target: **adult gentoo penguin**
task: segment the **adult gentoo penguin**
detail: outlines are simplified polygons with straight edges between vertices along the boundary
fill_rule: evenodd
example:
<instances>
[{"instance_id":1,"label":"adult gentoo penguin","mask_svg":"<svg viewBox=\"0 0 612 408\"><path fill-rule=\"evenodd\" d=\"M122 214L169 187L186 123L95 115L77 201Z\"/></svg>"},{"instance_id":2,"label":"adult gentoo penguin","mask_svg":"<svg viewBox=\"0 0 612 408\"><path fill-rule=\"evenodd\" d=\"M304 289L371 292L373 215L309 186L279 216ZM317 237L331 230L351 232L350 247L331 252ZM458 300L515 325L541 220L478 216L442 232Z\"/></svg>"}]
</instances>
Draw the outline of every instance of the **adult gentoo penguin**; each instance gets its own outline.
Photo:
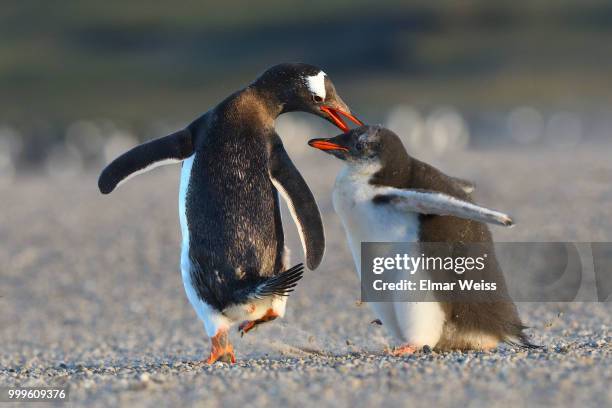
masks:
<instances>
[{"instance_id":1,"label":"adult gentoo penguin","mask_svg":"<svg viewBox=\"0 0 612 408\"><path fill-rule=\"evenodd\" d=\"M470 275L476 282L481 278L496 282L504 288L504 278L495 258L491 235L485 222L511 226L512 220L507 215L475 205L460 184L435 168L408 155L397 135L381 126L364 126L330 139L313 139L308 144L345 161L346 165L337 177L333 193L333 205L343 224L358 273L361 273L361 242L453 243L453 257L465 256L470 243L488 246L488 260L479 276ZM404 344L391 351L396 355L413 352L426 345L440 349L488 349L496 347L500 341L532 347L523 333L524 328L515 306L506 296L502 302L497 298L479 297L477 302L457 301L458 297L441 298L437 296L433 302L375 302L370 304L377 316L390 333ZM432 249L425 245L414 245L415 255L431 256ZM445 277L446 281L454 281L461 277L450 270Z\"/></svg>"},{"instance_id":2,"label":"adult gentoo penguin","mask_svg":"<svg viewBox=\"0 0 612 408\"><path fill-rule=\"evenodd\" d=\"M240 323L239 330L244 334L257 325L284 316L287 295L302 276L301 264L287 270L287 259L277 191L283 196L297 225L308 268L315 269L320 264L324 250L324 231L318 208L309 188L287 154L274 128L275 118L284 112L303 111L315 114L335 124L345 132L348 128L342 116L360 124L337 94L333 84L323 71L312 65L293 63L274 66L245 88L234 93L182 130L136 147L116 159L104 169L99 179L100 192L109 194L117 185L131 176L162 164L183 162L179 195L179 214L182 234L181 271L187 297L202 321L213 346L207 362L212 363L220 359L235 362L235 357L227 332L234 323Z\"/></svg>"}]
</instances>

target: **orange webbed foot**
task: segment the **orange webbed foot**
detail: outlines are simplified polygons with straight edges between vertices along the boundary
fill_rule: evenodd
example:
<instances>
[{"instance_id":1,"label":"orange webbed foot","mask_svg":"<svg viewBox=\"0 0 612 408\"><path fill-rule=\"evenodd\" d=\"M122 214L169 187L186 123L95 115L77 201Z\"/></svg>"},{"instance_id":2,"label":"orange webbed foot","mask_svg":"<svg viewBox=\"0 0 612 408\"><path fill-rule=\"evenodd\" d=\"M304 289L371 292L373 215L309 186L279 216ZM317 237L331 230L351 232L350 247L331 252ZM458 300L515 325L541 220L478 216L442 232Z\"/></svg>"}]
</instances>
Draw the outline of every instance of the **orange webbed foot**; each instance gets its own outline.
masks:
<instances>
[{"instance_id":1,"label":"orange webbed foot","mask_svg":"<svg viewBox=\"0 0 612 408\"><path fill-rule=\"evenodd\" d=\"M255 327L256 323L255 321L244 321L239 325L238 329L239 333L240 331L241 337L243 336Z\"/></svg>"},{"instance_id":2,"label":"orange webbed foot","mask_svg":"<svg viewBox=\"0 0 612 408\"><path fill-rule=\"evenodd\" d=\"M268 309L264 315L260 318L254 321L245 321L239 325L238 329L242 336L247 333L258 325L264 323L271 321L279 317L279 315L272 309Z\"/></svg>"},{"instance_id":3,"label":"orange webbed foot","mask_svg":"<svg viewBox=\"0 0 612 408\"><path fill-rule=\"evenodd\" d=\"M279 315L272 309L268 309L265 315L258 319L257 322L262 323L270 321L275 319L279 317Z\"/></svg>"},{"instance_id":4,"label":"orange webbed foot","mask_svg":"<svg viewBox=\"0 0 612 408\"><path fill-rule=\"evenodd\" d=\"M211 351L209 356L207 360L207 364L213 364L218 361L230 363L235 363L236 361L234 350L232 345L229 341L228 330L219 331L215 336L211 338Z\"/></svg>"},{"instance_id":5,"label":"orange webbed foot","mask_svg":"<svg viewBox=\"0 0 612 408\"><path fill-rule=\"evenodd\" d=\"M417 348L409 344L406 344L401 346L390 349L385 350L387 353L393 356L401 356L413 354L417 351Z\"/></svg>"}]
</instances>

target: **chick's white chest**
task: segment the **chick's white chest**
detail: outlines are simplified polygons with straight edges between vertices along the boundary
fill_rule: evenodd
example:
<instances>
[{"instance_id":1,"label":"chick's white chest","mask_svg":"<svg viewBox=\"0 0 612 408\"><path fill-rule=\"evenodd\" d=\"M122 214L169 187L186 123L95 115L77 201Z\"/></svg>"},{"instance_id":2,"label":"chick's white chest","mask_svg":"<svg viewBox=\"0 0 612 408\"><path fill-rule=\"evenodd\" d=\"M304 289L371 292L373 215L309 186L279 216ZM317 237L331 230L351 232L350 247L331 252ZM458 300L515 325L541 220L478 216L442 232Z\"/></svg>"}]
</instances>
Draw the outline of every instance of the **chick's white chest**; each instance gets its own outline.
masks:
<instances>
[{"instance_id":1,"label":"chick's white chest","mask_svg":"<svg viewBox=\"0 0 612 408\"><path fill-rule=\"evenodd\" d=\"M340 217L344 227L352 254L359 273L360 269L360 252L361 242L417 242L419 235L419 214L395 210L393 206L373 203L372 200L378 193L379 188L368 183L372 172L365 172L347 166L337 177L333 192L333 205L336 212Z\"/></svg>"},{"instance_id":2,"label":"chick's white chest","mask_svg":"<svg viewBox=\"0 0 612 408\"><path fill-rule=\"evenodd\" d=\"M333 193L333 205L343 224L356 268L357 274L361 279L361 242L419 242L419 214L402 211L389 204L375 204L371 201L379 192L380 188L367 183L373 171L358 171L363 169L347 167L338 175ZM382 321L385 328L395 337L413 346L420 347L426 345L435 346L441 335L445 317L441 306L435 302L373 302L369 303L375 314ZM411 256L420 256L419 245L415 245L411 251Z\"/></svg>"}]
</instances>

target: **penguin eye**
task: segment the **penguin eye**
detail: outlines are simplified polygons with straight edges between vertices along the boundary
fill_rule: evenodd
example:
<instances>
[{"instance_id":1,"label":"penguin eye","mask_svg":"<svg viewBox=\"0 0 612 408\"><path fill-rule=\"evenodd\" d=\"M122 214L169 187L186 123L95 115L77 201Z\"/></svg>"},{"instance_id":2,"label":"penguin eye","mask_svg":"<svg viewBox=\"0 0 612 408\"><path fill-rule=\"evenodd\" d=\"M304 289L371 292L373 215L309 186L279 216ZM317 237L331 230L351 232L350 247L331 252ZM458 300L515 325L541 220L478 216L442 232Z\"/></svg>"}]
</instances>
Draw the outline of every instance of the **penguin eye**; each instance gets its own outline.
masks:
<instances>
[{"instance_id":1,"label":"penguin eye","mask_svg":"<svg viewBox=\"0 0 612 408\"><path fill-rule=\"evenodd\" d=\"M314 94L313 95L313 99L316 103L320 103L323 102L323 98L321 96Z\"/></svg>"},{"instance_id":2,"label":"penguin eye","mask_svg":"<svg viewBox=\"0 0 612 408\"><path fill-rule=\"evenodd\" d=\"M364 147L364 143L360 142L357 142L355 146L355 147L358 151L362 151Z\"/></svg>"}]
</instances>

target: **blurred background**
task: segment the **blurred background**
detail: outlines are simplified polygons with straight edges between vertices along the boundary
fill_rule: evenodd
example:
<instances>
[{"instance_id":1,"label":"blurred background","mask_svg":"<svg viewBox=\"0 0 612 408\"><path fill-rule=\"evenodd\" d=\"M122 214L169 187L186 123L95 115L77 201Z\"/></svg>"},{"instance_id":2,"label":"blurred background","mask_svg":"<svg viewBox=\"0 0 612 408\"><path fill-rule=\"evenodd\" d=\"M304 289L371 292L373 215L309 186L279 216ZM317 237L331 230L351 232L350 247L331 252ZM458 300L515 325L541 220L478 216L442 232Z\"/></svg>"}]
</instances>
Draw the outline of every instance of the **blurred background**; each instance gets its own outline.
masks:
<instances>
[{"instance_id":1,"label":"blurred background","mask_svg":"<svg viewBox=\"0 0 612 408\"><path fill-rule=\"evenodd\" d=\"M580 142L609 139L612 127L612 2L587 0L531 1L368 1L360 0L318 1L235 1L215 2L192 0L182 2L114 1L59 2L4 0L0 9L0 174L5 181L17 172L42 171L60 177L78 173L84 168L99 169L107 160L141 140L158 137L185 125L233 91L246 85L269 66L286 61L301 61L321 66L332 78L346 101L369 123L383 123L400 133L409 147L437 154L450 150L499 146L574 148ZM316 119L297 114L281 120L280 130L303 133L302 138L318 136L307 132L334 131Z\"/></svg>"}]
</instances>

